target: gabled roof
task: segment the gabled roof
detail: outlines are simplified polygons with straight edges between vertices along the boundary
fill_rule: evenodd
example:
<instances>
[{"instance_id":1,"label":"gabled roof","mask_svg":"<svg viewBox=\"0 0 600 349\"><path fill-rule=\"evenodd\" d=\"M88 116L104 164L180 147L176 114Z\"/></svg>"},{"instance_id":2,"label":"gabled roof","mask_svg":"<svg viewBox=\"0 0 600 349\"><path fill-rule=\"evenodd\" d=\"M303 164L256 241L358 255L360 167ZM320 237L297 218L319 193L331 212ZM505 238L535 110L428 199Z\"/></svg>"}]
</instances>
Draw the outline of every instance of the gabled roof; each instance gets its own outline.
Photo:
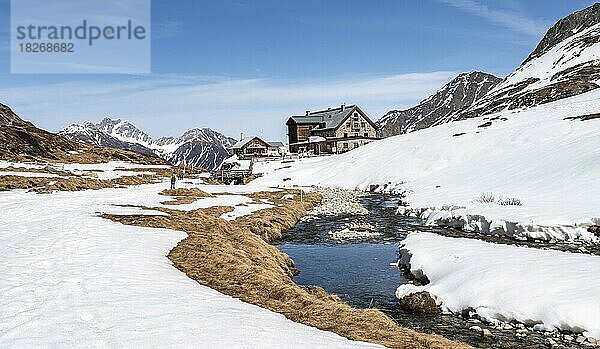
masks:
<instances>
[{"instance_id":1,"label":"gabled roof","mask_svg":"<svg viewBox=\"0 0 600 349\"><path fill-rule=\"evenodd\" d=\"M236 143L232 146L232 149L239 149L243 147L252 140L256 138L263 142L264 143L268 143L263 141L263 140L256 136L251 136L253 137L246 137L242 139Z\"/></svg>"},{"instance_id":2,"label":"gabled roof","mask_svg":"<svg viewBox=\"0 0 600 349\"><path fill-rule=\"evenodd\" d=\"M261 142L265 144L274 147L278 147L283 146L285 145L281 142L267 142L257 136L254 136L250 137L246 137L239 141L235 143L232 147L232 149L240 149L242 148L247 144L254 139L257 139Z\"/></svg>"},{"instance_id":3,"label":"gabled roof","mask_svg":"<svg viewBox=\"0 0 600 349\"><path fill-rule=\"evenodd\" d=\"M350 105L337 108L330 108L330 109L313 112L309 112L308 115L302 116L293 116L289 118L298 124L320 124L316 129L328 129L337 128L350 114L354 112L357 107L356 105Z\"/></svg>"},{"instance_id":4,"label":"gabled roof","mask_svg":"<svg viewBox=\"0 0 600 349\"><path fill-rule=\"evenodd\" d=\"M253 139L255 137L246 137L236 142L232 147L232 149L237 149L241 148Z\"/></svg>"},{"instance_id":5,"label":"gabled roof","mask_svg":"<svg viewBox=\"0 0 600 349\"><path fill-rule=\"evenodd\" d=\"M322 117L318 116L314 117L310 116L292 116L289 118L298 124L318 124L322 122L324 122L323 121Z\"/></svg>"}]
</instances>

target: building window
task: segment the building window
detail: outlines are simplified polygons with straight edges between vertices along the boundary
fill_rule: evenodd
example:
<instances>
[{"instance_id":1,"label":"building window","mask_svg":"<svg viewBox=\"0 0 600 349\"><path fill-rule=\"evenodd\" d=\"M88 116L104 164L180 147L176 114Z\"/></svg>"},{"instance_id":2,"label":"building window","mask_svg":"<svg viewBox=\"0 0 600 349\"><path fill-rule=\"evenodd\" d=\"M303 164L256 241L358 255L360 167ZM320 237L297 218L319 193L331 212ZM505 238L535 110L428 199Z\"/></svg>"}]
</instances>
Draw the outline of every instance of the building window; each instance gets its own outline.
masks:
<instances>
[{"instance_id":1,"label":"building window","mask_svg":"<svg viewBox=\"0 0 600 349\"><path fill-rule=\"evenodd\" d=\"M369 137L369 134L368 133L364 133L364 137Z\"/></svg>"},{"instance_id":2,"label":"building window","mask_svg":"<svg viewBox=\"0 0 600 349\"><path fill-rule=\"evenodd\" d=\"M358 137L359 134L358 133L354 133L354 136L357 137Z\"/></svg>"},{"instance_id":3,"label":"building window","mask_svg":"<svg viewBox=\"0 0 600 349\"><path fill-rule=\"evenodd\" d=\"M348 127L352 126L351 125L351 122L347 122L346 125Z\"/></svg>"},{"instance_id":4,"label":"building window","mask_svg":"<svg viewBox=\"0 0 600 349\"><path fill-rule=\"evenodd\" d=\"M362 122L361 125L361 127L365 128L366 127L366 123L364 122Z\"/></svg>"},{"instance_id":5,"label":"building window","mask_svg":"<svg viewBox=\"0 0 600 349\"><path fill-rule=\"evenodd\" d=\"M348 143L343 143L343 149L348 149Z\"/></svg>"},{"instance_id":6,"label":"building window","mask_svg":"<svg viewBox=\"0 0 600 349\"><path fill-rule=\"evenodd\" d=\"M357 125L359 125L356 121L354 124L354 128L358 128L359 126Z\"/></svg>"},{"instance_id":7,"label":"building window","mask_svg":"<svg viewBox=\"0 0 600 349\"><path fill-rule=\"evenodd\" d=\"M344 133L344 136L342 137L347 138L348 137L348 133Z\"/></svg>"}]
</instances>

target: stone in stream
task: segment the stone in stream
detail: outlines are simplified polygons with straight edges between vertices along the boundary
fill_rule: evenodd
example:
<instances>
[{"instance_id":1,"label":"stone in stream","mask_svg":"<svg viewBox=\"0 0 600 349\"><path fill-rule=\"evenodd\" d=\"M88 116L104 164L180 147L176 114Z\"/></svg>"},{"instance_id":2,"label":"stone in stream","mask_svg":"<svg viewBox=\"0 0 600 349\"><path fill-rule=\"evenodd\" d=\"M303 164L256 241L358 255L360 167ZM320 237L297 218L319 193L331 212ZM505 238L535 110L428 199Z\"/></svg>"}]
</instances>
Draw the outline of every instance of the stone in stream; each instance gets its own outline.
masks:
<instances>
[{"instance_id":1,"label":"stone in stream","mask_svg":"<svg viewBox=\"0 0 600 349\"><path fill-rule=\"evenodd\" d=\"M403 309L413 313L432 314L439 314L440 310L437 305L435 301L428 292L424 291L408 294L402 298L398 301L398 305Z\"/></svg>"}]
</instances>

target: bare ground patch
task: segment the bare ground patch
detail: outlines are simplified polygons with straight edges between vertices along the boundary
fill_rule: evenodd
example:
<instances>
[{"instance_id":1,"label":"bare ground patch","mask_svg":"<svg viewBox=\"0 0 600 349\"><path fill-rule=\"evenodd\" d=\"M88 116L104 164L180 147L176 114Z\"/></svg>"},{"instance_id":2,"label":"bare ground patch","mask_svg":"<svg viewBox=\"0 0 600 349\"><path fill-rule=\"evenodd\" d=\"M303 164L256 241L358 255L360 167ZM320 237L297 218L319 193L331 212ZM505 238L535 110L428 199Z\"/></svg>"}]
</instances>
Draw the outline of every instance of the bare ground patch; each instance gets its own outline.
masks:
<instances>
[{"instance_id":1,"label":"bare ground patch","mask_svg":"<svg viewBox=\"0 0 600 349\"><path fill-rule=\"evenodd\" d=\"M44 168L30 168L20 167L8 166L10 167L0 168L0 172L16 172L35 173L39 173L52 174L60 176L76 176L72 173L67 171L62 171L55 168L49 166Z\"/></svg>"},{"instance_id":2,"label":"bare ground patch","mask_svg":"<svg viewBox=\"0 0 600 349\"><path fill-rule=\"evenodd\" d=\"M205 192L197 188L191 188L189 189L182 188L178 189L166 189L158 194L162 195L175 197L175 199L162 202L162 204L167 205L175 205L188 204L192 203L201 198L214 197L214 195Z\"/></svg>"},{"instance_id":3,"label":"bare ground patch","mask_svg":"<svg viewBox=\"0 0 600 349\"><path fill-rule=\"evenodd\" d=\"M294 200L283 200L282 196L287 192L262 192L248 195L256 200L267 199L274 203L275 207L258 211L229 222L218 217L222 214L231 211L232 207L214 207L187 212L164 208L158 209L171 215L167 216L125 216L103 214L104 218L130 225L158 228L167 228L186 232L189 236L181 241L167 256L178 269L201 284L242 300L282 314L294 321L336 333L350 339L381 344L391 348L469 348L466 344L454 342L439 336L420 333L400 326L381 312L374 309L356 309L318 287L300 287L295 284L293 278L297 271L292 260L269 243L281 236L282 232L292 227L306 212L320 201L320 194L306 194L302 203L297 194Z\"/></svg>"},{"instance_id":4,"label":"bare ground patch","mask_svg":"<svg viewBox=\"0 0 600 349\"><path fill-rule=\"evenodd\" d=\"M33 178L8 175L10 176L0 176L0 191L4 191L16 189L30 189L30 191L41 193L49 193L55 191L75 191L91 189L96 190L106 188L112 188L122 186L147 184L155 182L158 178L152 177L126 176L114 179L105 180L83 177L57 178Z\"/></svg>"}]
</instances>

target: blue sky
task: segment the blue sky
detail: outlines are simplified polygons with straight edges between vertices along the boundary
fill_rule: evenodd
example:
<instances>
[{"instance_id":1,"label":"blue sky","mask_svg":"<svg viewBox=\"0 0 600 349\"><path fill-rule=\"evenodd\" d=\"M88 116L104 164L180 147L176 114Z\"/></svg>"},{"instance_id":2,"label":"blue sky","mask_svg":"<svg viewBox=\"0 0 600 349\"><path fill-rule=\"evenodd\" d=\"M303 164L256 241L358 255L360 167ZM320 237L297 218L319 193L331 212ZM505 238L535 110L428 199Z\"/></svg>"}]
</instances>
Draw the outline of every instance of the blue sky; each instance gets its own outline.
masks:
<instances>
[{"instance_id":1,"label":"blue sky","mask_svg":"<svg viewBox=\"0 0 600 349\"><path fill-rule=\"evenodd\" d=\"M202 0L152 1L152 75L26 75L10 74L9 45L9 0L0 0L0 102L10 105L18 114L44 128L55 131L72 122L97 121L105 116L128 119L153 136L177 135L193 127L212 127L236 138L241 132L282 140L285 136L284 122L289 115L344 103L359 103L374 120L390 109L410 107L429 95L460 72L478 70L504 77L517 67L535 47L547 29L560 18L591 5L593 1L504 0L500 1L467 0L291 1L284 0L236 1L206 1Z\"/></svg>"}]
</instances>

